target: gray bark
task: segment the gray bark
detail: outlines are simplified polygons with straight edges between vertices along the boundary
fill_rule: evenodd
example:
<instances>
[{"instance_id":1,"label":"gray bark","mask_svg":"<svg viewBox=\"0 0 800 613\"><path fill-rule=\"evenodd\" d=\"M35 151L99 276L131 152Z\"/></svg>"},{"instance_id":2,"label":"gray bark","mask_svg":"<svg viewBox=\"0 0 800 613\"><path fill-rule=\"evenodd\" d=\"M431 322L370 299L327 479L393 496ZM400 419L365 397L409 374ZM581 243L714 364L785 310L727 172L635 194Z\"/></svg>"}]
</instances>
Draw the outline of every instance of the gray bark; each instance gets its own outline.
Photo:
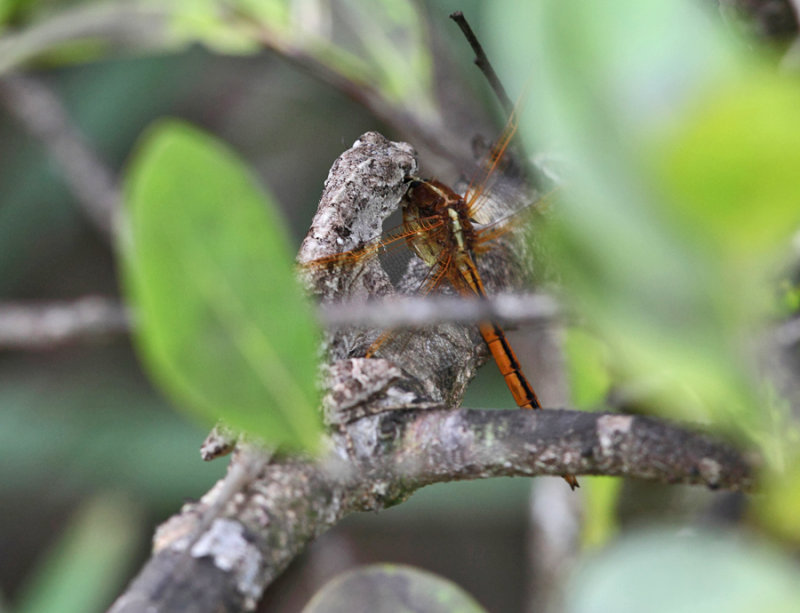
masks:
<instances>
[{"instance_id":1,"label":"gray bark","mask_svg":"<svg viewBox=\"0 0 800 613\"><path fill-rule=\"evenodd\" d=\"M229 500L217 505L227 489L224 479L199 502L188 504L156 532L154 555L111 610L116 613L150 610L198 612L253 610L262 592L309 543L353 511L376 511L403 502L417 489L433 483L501 476L579 475L590 474L641 478L671 483L689 483L736 490L751 487L750 469L743 455L724 443L653 418L554 410L526 411L460 410L414 410L384 413L355 421L331 439L332 447L323 459L273 458ZM240 462L255 462L252 454L237 453L232 460L231 475Z\"/></svg>"}]
</instances>

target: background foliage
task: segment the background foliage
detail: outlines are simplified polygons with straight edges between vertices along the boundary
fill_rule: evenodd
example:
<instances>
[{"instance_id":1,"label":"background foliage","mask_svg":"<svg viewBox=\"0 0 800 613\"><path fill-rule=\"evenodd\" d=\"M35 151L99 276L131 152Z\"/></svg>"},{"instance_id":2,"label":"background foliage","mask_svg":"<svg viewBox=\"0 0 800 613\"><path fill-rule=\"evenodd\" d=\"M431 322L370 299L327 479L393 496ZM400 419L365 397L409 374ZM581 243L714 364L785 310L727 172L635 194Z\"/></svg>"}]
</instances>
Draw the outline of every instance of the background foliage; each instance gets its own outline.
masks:
<instances>
[{"instance_id":1,"label":"background foliage","mask_svg":"<svg viewBox=\"0 0 800 613\"><path fill-rule=\"evenodd\" d=\"M142 228L166 232L143 261L128 253L130 287L143 305L155 274L181 301L148 303L165 316L177 347L208 326L222 280L238 269L236 296L244 306L232 335L212 329L207 340L233 367L216 382L155 358L149 370L186 405L185 377L208 384L222 404L233 404L224 390L244 369L235 354L264 334L269 299L254 279L288 279L289 259L309 222L330 163L363 132L376 128L419 148L425 173L455 180L475 133L492 136L493 103L447 13L463 9L485 42L512 96L525 91L523 138L528 151L559 153L571 161L554 167L570 184L554 208L546 241L564 301L578 316L565 341L573 402L584 409L601 406L700 421L758 450L764 458L765 489L755 500L682 488L586 478L581 489L584 517L578 563L565 570L569 611L640 610L656 601L665 610L749 610L769 592L773 611L797 609L797 567L789 558L800 534L796 418L791 408L793 371L762 356L776 354L773 326L796 311L792 238L797 231L796 178L800 146L797 75L780 45L769 47L720 17L714 2L493 2L361 2L177 0L169 3L20 0L0 3L0 77L24 70L53 88L78 130L118 178L126 175L133 222L126 238L142 240ZM102 610L136 567L154 523L176 509L181 497L201 495L225 467L201 464L196 454L205 426L172 411L146 380L126 338L30 353L6 351L0 357L0 471L0 550L15 552L1 561L0 588L19 611ZM346 567L372 560L413 563L453 579L490 610L523 610L536 579L525 558L543 555L535 543L526 543L528 481L499 480L433 487L378 517L352 518L322 540L268 593L263 610L300 610L307 592ZM0 295L5 301L71 300L88 294L119 295L119 265L109 237L97 232L40 141L31 138L7 103L0 126ZM488 371L468 401L471 406L500 406L507 393ZM271 414L295 420L280 439L310 439L312 411ZM291 373L311 368L314 328L306 322L303 334ZM223 215L199 205L216 192L235 194ZM197 127L168 126L141 142L152 121L175 116ZM258 406L265 391L253 380L240 396ZM547 493L550 507L562 514L562 494ZM183 261L197 265L189 276L170 266ZM224 263L226 274L213 276L209 258ZM275 203L254 185L253 174L274 194ZM292 302L291 313L309 319L306 307ZM198 230L196 211L212 211ZM536 373L541 358L532 353L528 368ZM149 217L137 225L136 214L150 205ZM164 154L169 138L179 150Z\"/></svg>"}]
</instances>

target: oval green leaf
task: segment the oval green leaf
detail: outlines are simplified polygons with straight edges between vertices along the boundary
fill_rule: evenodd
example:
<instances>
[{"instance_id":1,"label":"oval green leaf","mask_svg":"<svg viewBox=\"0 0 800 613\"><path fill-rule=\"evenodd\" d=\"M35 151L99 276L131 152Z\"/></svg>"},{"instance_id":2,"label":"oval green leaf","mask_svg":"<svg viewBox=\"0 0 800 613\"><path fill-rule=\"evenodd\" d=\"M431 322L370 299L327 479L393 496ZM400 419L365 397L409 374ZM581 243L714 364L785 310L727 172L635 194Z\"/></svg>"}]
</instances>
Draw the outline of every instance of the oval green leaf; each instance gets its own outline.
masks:
<instances>
[{"instance_id":1,"label":"oval green leaf","mask_svg":"<svg viewBox=\"0 0 800 613\"><path fill-rule=\"evenodd\" d=\"M610 611L621 613L647 611L651 613L683 613L768 611L772 613L787 613L800 610L800 574L792 561L776 550L723 533L708 532L695 535L664 530L633 535L586 559L583 565L567 584L565 610L570 613L598 613Z\"/></svg>"},{"instance_id":2,"label":"oval green leaf","mask_svg":"<svg viewBox=\"0 0 800 613\"><path fill-rule=\"evenodd\" d=\"M349 613L358 612L383 613L412 613L422 611L429 613L486 613L484 609L468 594L457 585L446 579L413 567L393 564L380 564L357 569L334 578L319 591L304 609L302 613Z\"/></svg>"},{"instance_id":3,"label":"oval green leaf","mask_svg":"<svg viewBox=\"0 0 800 613\"><path fill-rule=\"evenodd\" d=\"M318 334L311 309L297 284L286 228L272 200L258 186L242 162L218 141L185 124L165 121L146 134L126 179L126 224L123 243L124 286L136 320L136 342L149 373L178 404L210 423L220 419L269 443L300 449L314 449L320 432L315 383Z\"/></svg>"}]
</instances>

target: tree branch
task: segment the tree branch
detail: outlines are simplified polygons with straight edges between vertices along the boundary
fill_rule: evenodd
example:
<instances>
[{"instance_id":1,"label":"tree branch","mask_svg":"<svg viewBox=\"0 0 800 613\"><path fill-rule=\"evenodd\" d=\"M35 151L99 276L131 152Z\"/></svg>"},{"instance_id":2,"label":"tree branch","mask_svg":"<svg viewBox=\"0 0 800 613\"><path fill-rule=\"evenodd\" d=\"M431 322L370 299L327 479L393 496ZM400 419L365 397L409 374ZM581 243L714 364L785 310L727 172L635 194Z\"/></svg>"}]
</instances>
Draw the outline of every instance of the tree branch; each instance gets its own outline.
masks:
<instances>
[{"instance_id":1,"label":"tree branch","mask_svg":"<svg viewBox=\"0 0 800 613\"><path fill-rule=\"evenodd\" d=\"M330 451L318 461L296 458L274 459L209 521L204 512L215 505L225 485L224 479L199 502L185 505L180 514L167 521L155 536L155 554L110 611L114 613L141 611L152 605L157 611L235 611L253 608L266 587L312 539L355 511L377 511L404 501L418 488L434 483L501 476L527 476L573 474L599 474L642 478L671 483L703 484L713 488L746 489L751 486L750 468L742 455L723 443L653 418L556 410L526 411L461 410L422 410L386 413L356 421L332 437ZM231 473L242 457L233 457ZM198 534L201 522L207 527Z\"/></svg>"},{"instance_id":2,"label":"tree branch","mask_svg":"<svg viewBox=\"0 0 800 613\"><path fill-rule=\"evenodd\" d=\"M113 236L121 208L121 197L114 175L102 162L73 124L61 102L43 82L35 78L19 75L8 75L0 79L0 101L4 101L7 109L18 118L25 127L44 144L48 153L62 171L67 184L81 205L87 217L106 239L110 240Z\"/></svg>"},{"instance_id":3,"label":"tree branch","mask_svg":"<svg viewBox=\"0 0 800 613\"><path fill-rule=\"evenodd\" d=\"M468 22L461 11L456 11L449 16L458 25L471 47L475 55L474 62L484 75L496 96L500 102L503 109L508 116L512 113L514 106L486 54Z\"/></svg>"},{"instance_id":4,"label":"tree branch","mask_svg":"<svg viewBox=\"0 0 800 613\"><path fill-rule=\"evenodd\" d=\"M321 305L319 315L326 327L335 328L360 325L388 328L417 327L449 322L466 324L489 320L497 321L502 324L524 324L548 322L556 318L560 312L556 300L545 294L529 294L502 294L482 300L465 298L460 296L402 296L384 300L358 301Z\"/></svg>"},{"instance_id":5,"label":"tree branch","mask_svg":"<svg viewBox=\"0 0 800 613\"><path fill-rule=\"evenodd\" d=\"M326 328L346 328L359 324L379 328L419 327L447 323L472 324L489 318L504 324L525 324L549 322L559 315L559 307L554 299L544 294L504 294L484 300L470 300L455 296L399 297L377 301L354 301L345 303L321 305L318 312L319 318ZM0 302L0 349L31 350L45 349L65 343L87 340L110 334L128 334L132 324L130 316L118 301L97 297L87 297L71 302L35 303ZM799 334L787 326L786 342L793 341Z\"/></svg>"},{"instance_id":6,"label":"tree branch","mask_svg":"<svg viewBox=\"0 0 800 613\"><path fill-rule=\"evenodd\" d=\"M171 12L157 6L140 3L90 3L66 10L18 32L6 30L0 38L0 75L10 72L27 62L63 44L83 39L101 39L117 45L145 49L163 46L169 32L165 21Z\"/></svg>"},{"instance_id":7,"label":"tree branch","mask_svg":"<svg viewBox=\"0 0 800 613\"><path fill-rule=\"evenodd\" d=\"M73 302L27 304L15 303L0 303L0 349L33 350L49 349L59 345L78 340L82 341L115 334L128 333L130 317L126 310L118 301L97 297L86 297Z\"/></svg>"}]
</instances>

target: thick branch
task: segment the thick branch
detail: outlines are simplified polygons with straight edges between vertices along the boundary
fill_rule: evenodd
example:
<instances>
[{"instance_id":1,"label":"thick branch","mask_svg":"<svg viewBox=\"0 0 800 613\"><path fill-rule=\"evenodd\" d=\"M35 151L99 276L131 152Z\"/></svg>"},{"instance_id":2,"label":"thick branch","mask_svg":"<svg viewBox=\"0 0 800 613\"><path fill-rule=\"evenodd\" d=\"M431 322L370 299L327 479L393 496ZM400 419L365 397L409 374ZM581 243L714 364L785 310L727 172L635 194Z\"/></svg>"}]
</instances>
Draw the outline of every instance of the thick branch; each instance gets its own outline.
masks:
<instances>
[{"instance_id":1,"label":"thick branch","mask_svg":"<svg viewBox=\"0 0 800 613\"><path fill-rule=\"evenodd\" d=\"M553 410L533 411L427 410L385 414L356 421L335 437L330 454L316 462L296 458L276 460L266 466L261 474L209 521L204 512L215 504L224 486L223 480L198 503L191 504L161 527L156 537L156 553L112 609L114 613L145 610L148 605L160 611L234 611L253 607L265 588L311 540L354 511L375 511L402 502L422 486L440 482L503 476L526 476L571 474L600 474L643 478L671 483L704 484L712 488L745 489L751 486L750 468L741 454L724 444L653 418ZM347 446L353 451L351 462L343 462ZM201 522L207 527L198 535L197 529Z\"/></svg>"}]
</instances>

